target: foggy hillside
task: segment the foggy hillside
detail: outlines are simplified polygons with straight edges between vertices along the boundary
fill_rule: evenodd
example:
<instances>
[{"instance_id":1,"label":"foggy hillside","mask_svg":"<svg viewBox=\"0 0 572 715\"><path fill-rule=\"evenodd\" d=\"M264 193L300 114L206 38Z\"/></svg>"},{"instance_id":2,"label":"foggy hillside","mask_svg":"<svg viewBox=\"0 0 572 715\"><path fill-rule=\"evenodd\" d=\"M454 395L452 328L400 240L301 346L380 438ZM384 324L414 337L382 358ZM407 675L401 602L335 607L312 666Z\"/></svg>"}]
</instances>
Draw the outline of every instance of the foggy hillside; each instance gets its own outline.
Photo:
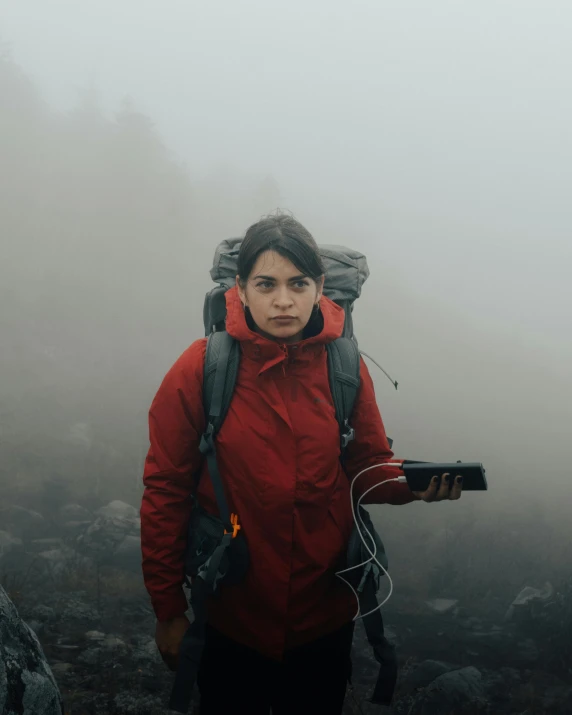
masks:
<instances>
[{"instance_id":1,"label":"foggy hillside","mask_svg":"<svg viewBox=\"0 0 572 715\"><path fill-rule=\"evenodd\" d=\"M184 348L202 334L202 301L210 285L209 271L216 242L241 232L260 215L281 205L277 184L266 176L246 186L233 176L194 182L192 167L183 167L175 154L166 147L152 121L126 99L110 119L98 107L96 90L87 87L78 106L68 113L51 110L33 81L6 55L0 64L2 97L0 140L2 144L0 215L3 249L2 274L2 488L13 493L53 474L62 474L76 490L102 495L113 486L113 496L136 500L140 492L140 476L146 445L146 411L162 376ZM416 514L424 526L455 518L464 521L466 509L485 519L492 512L527 513L531 519L540 504L559 520L563 495L568 494L567 425L572 424L571 379L564 364L509 323L504 330L466 319L454 301L424 300L403 290L387 263L375 256L369 258L371 274L354 314L361 347L379 360L401 385L397 392L372 364L382 414L398 455L414 458L480 460L487 467L491 489L490 495L468 495L454 511L448 505ZM342 242L368 252L359 235L328 235L318 224L310 226L319 242ZM411 526L409 515L389 511L384 518ZM399 523L387 538L399 542ZM434 273L431 281L447 280Z\"/></svg>"},{"instance_id":2,"label":"foggy hillside","mask_svg":"<svg viewBox=\"0 0 572 715\"><path fill-rule=\"evenodd\" d=\"M271 177L246 180L231 173L198 180L163 141L154 123L127 98L110 118L101 111L96 90L88 85L72 112L55 111L47 105L37 85L6 55L0 65L2 92L1 232L4 258L1 265L2 317L2 412L4 489L45 475L47 465L87 490L109 482L118 494L129 494L138 480L146 444L146 412L160 379L180 352L202 333L202 301L210 285L209 270L217 241L238 234L261 215L281 205L280 189ZM404 288L398 272L407 273L407 263L394 266L391 254L384 258L358 235L328 231L316 220L307 222L319 242L341 242L366 252L372 272L354 314L360 346L378 359L401 384L397 393L373 365L380 406L398 455L431 459L480 459L486 464L495 498L469 495L461 508L527 508L540 500L557 514L560 497L567 492L566 433L571 422L571 381L565 360L511 322L499 328L496 322L468 317L454 300L423 299L423 281L414 293ZM432 272L426 285L446 282L447 276Z\"/></svg>"},{"instance_id":3,"label":"foggy hillside","mask_svg":"<svg viewBox=\"0 0 572 715\"><path fill-rule=\"evenodd\" d=\"M80 105L68 114L54 112L44 103L35 84L6 56L0 62L1 111L0 215L3 256L1 264L2 377L3 489L50 471L61 472L86 489L98 479L131 491L146 442L146 412L162 374L191 341L202 335L202 299L209 286L209 270L216 239L230 235L278 201L272 182L262 177L258 185L249 187L194 185L190 174L167 152L150 119L139 113L126 101L110 121L97 110L96 97L87 90Z\"/></svg>"}]
</instances>

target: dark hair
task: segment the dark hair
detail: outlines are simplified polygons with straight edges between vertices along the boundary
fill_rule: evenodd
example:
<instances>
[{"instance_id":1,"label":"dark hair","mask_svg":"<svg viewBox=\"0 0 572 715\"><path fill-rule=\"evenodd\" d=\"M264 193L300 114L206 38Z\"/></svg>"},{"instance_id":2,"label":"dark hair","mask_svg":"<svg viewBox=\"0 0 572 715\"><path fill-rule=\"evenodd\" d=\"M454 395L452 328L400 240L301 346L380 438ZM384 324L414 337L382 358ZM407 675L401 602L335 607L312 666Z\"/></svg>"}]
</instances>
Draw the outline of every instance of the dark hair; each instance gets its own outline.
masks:
<instances>
[{"instance_id":1,"label":"dark hair","mask_svg":"<svg viewBox=\"0 0 572 715\"><path fill-rule=\"evenodd\" d=\"M238 257L238 274L241 282L245 283L250 275L259 256L266 251L271 250L292 262L300 272L316 281L326 272L316 242L308 230L291 216L283 213L277 213L265 217L249 227L241 244Z\"/></svg>"}]
</instances>

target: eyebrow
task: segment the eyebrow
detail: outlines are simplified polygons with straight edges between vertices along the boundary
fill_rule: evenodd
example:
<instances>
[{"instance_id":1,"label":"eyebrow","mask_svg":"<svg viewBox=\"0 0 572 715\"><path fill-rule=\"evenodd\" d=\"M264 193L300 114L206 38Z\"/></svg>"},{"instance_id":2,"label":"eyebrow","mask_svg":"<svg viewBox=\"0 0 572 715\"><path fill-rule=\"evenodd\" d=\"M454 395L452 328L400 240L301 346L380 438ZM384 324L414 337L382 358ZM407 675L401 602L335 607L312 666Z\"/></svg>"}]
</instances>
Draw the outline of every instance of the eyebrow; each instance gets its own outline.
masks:
<instances>
[{"instance_id":1,"label":"eyebrow","mask_svg":"<svg viewBox=\"0 0 572 715\"><path fill-rule=\"evenodd\" d=\"M259 274L254 277L254 279L262 279L266 280L275 281L275 277L270 276L262 275ZM305 275L301 274L290 278L289 281L298 281L302 279L306 279L308 277Z\"/></svg>"}]
</instances>

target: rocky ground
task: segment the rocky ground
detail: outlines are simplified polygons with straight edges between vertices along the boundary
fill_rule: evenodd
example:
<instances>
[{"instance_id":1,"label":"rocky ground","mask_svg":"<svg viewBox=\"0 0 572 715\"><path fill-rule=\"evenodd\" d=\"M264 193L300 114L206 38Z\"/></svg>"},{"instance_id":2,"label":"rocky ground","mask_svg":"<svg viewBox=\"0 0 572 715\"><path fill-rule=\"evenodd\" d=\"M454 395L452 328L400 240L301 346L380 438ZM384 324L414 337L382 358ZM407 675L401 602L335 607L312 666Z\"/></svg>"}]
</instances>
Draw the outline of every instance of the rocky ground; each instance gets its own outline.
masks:
<instances>
[{"instance_id":1,"label":"rocky ground","mask_svg":"<svg viewBox=\"0 0 572 715\"><path fill-rule=\"evenodd\" d=\"M154 618L140 579L139 522L136 508L120 502L113 502L94 511L76 504L65 504L49 519L38 511L14 504L0 513L0 715L150 715L166 714L172 675L164 666L153 642ZM478 604L456 601L454 595L419 604L415 598L395 600L384 612L389 637L397 646L401 668L395 700L391 709L372 705L368 701L378 670L361 626L357 628L354 651L354 681L346 703L345 714L452 715L557 715L572 714L572 586L546 587L525 589L510 603L481 611Z\"/></svg>"}]
</instances>

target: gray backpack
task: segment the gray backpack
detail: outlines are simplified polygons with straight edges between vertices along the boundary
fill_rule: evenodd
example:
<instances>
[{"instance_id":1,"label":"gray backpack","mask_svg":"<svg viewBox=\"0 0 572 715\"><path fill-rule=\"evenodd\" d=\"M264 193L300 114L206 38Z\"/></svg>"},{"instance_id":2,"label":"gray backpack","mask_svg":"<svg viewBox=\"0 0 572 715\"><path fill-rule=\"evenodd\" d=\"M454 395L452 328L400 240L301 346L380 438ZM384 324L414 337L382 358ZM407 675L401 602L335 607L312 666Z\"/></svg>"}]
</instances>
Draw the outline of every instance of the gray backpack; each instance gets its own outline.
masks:
<instances>
[{"instance_id":1,"label":"gray backpack","mask_svg":"<svg viewBox=\"0 0 572 715\"><path fill-rule=\"evenodd\" d=\"M200 451L206 458L219 512L218 518L206 513L198 504L195 497L190 521L185 571L191 591L190 603L195 617L182 642L177 673L170 700L170 709L185 713L188 709L204 646L206 619L205 598L216 595L220 585L236 583L243 579L249 565L248 550L241 531L233 538L233 517L230 513L216 456L216 435L221 427L231 402L240 364L240 346L225 330L226 308L225 293L236 284L237 262L241 239L224 240L216 249L211 276L218 285L206 294L203 313L205 333L208 337L205 360L203 398L206 426L200 445ZM323 245L318 247L326 269L324 294L345 309L344 335L327 345L329 380L339 429L342 464L344 451L355 436L351 423L352 412L360 383L360 353L353 330L353 306L369 273L365 256L357 251L339 246ZM397 674L397 665L393 648L385 638L382 617L378 610L363 619L366 633L381 668L371 702L386 704L391 702ZM365 568L356 568L348 579L358 593L361 613L373 611L377 605L376 595L383 572L374 564L369 563ZM355 526L348 544L347 557L348 566L364 564L370 557ZM365 508L360 506L358 514L374 540L378 558L387 569L387 559L383 545Z\"/></svg>"},{"instance_id":2,"label":"gray backpack","mask_svg":"<svg viewBox=\"0 0 572 715\"><path fill-rule=\"evenodd\" d=\"M339 246L321 245L319 251L326 269L326 276L324 288L325 295L334 301L345 310L346 318L343 337L354 339L352 316L354 302L360 296L362 287L369 275L366 257L358 251ZM224 330L226 310L224 295L226 291L235 285L237 272L237 260L242 239L234 238L222 241L216 249L212 268L210 274L214 282L219 284L206 295L203 313L205 335Z\"/></svg>"}]
</instances>

